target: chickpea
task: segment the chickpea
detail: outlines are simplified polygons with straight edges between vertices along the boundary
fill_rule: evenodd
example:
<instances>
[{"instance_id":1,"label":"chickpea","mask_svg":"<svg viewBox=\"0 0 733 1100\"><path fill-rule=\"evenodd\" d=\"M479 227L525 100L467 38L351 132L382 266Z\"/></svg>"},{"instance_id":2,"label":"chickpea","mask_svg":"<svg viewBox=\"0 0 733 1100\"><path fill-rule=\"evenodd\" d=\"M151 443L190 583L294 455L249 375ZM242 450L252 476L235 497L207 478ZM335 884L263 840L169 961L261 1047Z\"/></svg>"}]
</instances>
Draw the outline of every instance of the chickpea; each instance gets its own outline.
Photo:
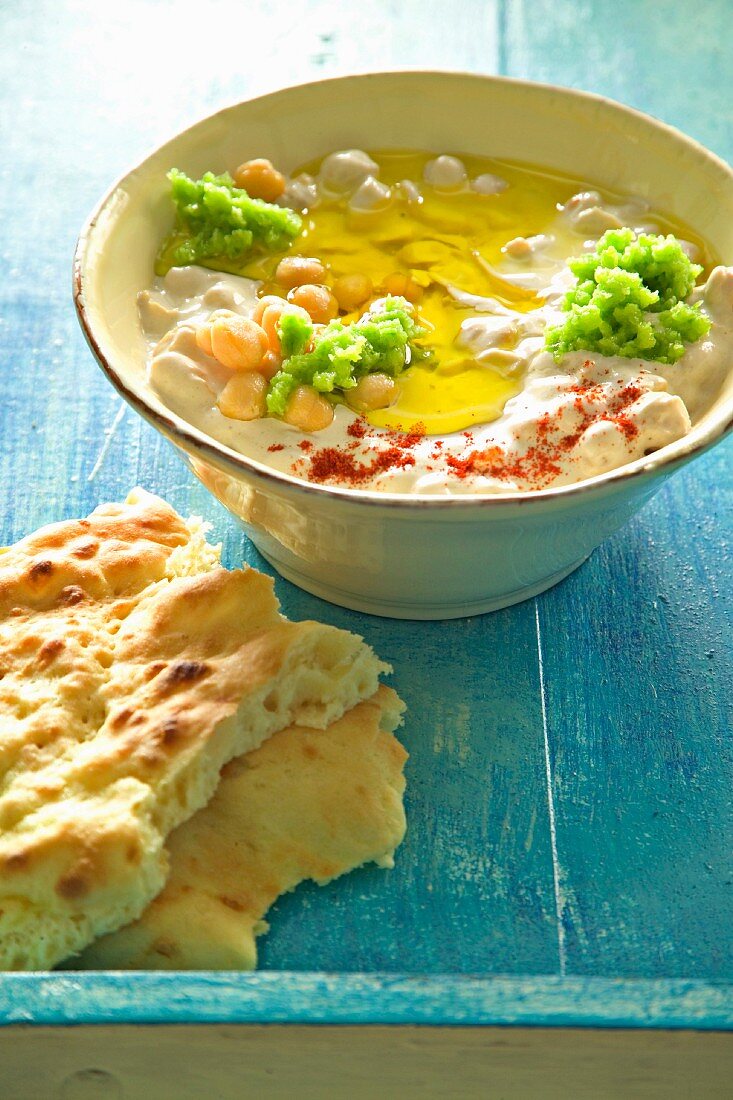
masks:
<instances>
[{"instance_id":1,"label":"chickpea","mask_svg":"<svg viewBox=\"0 0 733 1100\"><path fill-rule=\"evenodd\" d=\"M234 375L227 383L219 396L218 405L220 412L228 418L245 421L250 421L266 416L266 397L268 386L266 378L258 371L244 371Z\"/></svg>"},{"instance_id":2,"label":"chickpea","mask_svg":"<svg viewBox=\"0 0 733 1100\"><path fill-rule=\"evenodd\" d=\"M412 304L416 304L422 299L423 293L423 289L408 275L396 272L388 276L383 280L382 287L386 294L390 295L403 297Z\"/></svg>"},{"instance_id":3,"label":"chickpea","mask_svg":"<svg viewBox=\"0 0 733 1100\"><path fill-rule=\"evenodd\" d=\"M278 299L267 307L262 316L261 324L267 338L270 351L279 356L281 352L281 348L278 327L281 318L284 313L297 313L310 322L310 316L305 310L282 299Z\"/></svg>"},{"instance_id":4,"label":"chickpea","mask_svg":"<svg viewBox=\"0 0 733 1100\"><path fill-rule=\"evenodd\" d=\"M366 302L372 296L373 286L369 277L361 274L354 274L338 277L333 284L333 293L341 310L350 312Z\"/></svg>"},{"instance_id":5,"label":"chickpea","mask_svg":"<svg viewBox=\"0 0 733 1100\"><path fill-rule=\"evenodd\" d=\"M334 319L338 313L338 302L327 286L306 284L295 288L288 293L288 301L305 309L314 323L325 324Z\"/></svg>"},{"instance_id":6,"label":"chickpea","mask_svg":"<svg viewBox=\"0 0 733 1100\"><path fill-rule=\"evenodd\" d=\"M237 370L256 370L260 365L268 346L267 336L261 327L248 318L235 316L219 318L210 325L212 352L215 358L226 367Z\"/></svg>"},{"instance_id":7,"label":"chickpea","mask_svg":"<svg viewBox=\"0 0 733 1100\"><path fill-rule=\"evenodd\" d=\"M327 271L321 261L313 257L303 257L293 256L283 258L278 264L275 274L275 279L284 289L289 290L305 284L323 283Z\"/></svg>"},{"instance_id":8,"label":"chickpea","mask_svg":"<svg viewBox=\"0 0 733 1100\"><path fill-rule=\"evenodd\" d=\"M281 356L270 350L266 352L261 365L259 371L265 378L269 382L279 370L282 363Z\"/></svg>"},{"instance_id":9,"label":"chickpea","mask_svg":"<svg viewBox=\"0 0 733 1100\"><path fill-rule=\"evenodd\" d=\"M286 422L303 431L312 432L321 430L329 426L334 417L334 410L330 402L312 387L307 385L299 385L293 392L289 400L284 418Z\"/></svg>"},{"instance_id":10,"label":"chickpea","mask_svg":"<svg viewBox=\"0 0 733 1100\"><path fill-rule=\"evenodd\" d=\"M348 404L354 409L361 412L366 412L387 407L394 403L398 394L398 387L394 379L383 373L375 373L367 375L360 379L356 386L346 392Z\"/></svg>"},{"instance_id":11,"label":"chickpea","mask_svg":"<svg viewBox=\"0 0 733 1100\"><path fill-rule=\"evenodd\" d=\"M281 317L285 310L289 308L289 304L283 299L280 299L267 306L262 315L260 323L267 337L269 350L277 354L280 354L280 343L278 331L278 324Z\"/></svg>"},{"instance_id":12,"label":"chickpea","mask_svg":"<svg viewBox=\"0 0 733 1100\"><path fill-rule=\"evenodd\" d=\"M262 158L245 162L238 167L233 176L235 185L245 190L251 198L261 199L267 202L273 202L283 194L286 184L285 178L272 164L269 160Z\"/></svg>"},{"instance_id":13,"label":"chickpea","mask_svg":"<svg viewBox=\"0 0 733 1100\"><path fill-rule=\"evenodd\" d=\"M269 306L277 306L285 301L279 296L270 294L259 298L252 314L252 320L261 325L263 316Z\"/></svg>"},{"instance_id":14,"label":"chickpea","mask_svg":"<svg viewBox=\"0 0 733 1100\"><path fill-rule=\"evenodd\" d=\"M198 348L205 354L209 356L213 356L211 337L211 328L210 324L205 324L196 328L195 333L195 341Z\"/></svg>"}]
</instances>

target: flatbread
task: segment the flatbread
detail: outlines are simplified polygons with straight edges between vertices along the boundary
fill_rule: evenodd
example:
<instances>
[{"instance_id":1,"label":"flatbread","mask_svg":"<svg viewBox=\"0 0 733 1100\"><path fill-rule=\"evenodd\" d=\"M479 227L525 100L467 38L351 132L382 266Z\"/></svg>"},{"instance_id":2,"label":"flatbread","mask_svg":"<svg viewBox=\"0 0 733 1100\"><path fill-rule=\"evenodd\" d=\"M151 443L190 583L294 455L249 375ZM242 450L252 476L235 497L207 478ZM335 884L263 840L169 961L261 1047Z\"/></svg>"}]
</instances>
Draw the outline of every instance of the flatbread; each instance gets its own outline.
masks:
<instances>
[{"instance_id":1,"label":"flatbread","mask_svg":"<svg viewBox=\"0 0 733 1100\"><path fill-rule=\"evenodd\" d=\"M386 669L358 636L314 622L290 623L280 615L271 580L251 569L227 571L217 565L217 550L207 545L200 523L185 523L166 502L138 491L124 504L103 505L87 518L47 527L0 554L0 969L44 969L75 953L96 938L136 919L164 884L168 867L164 844L167 834L210 800L223 765L294 721L322 729L377 689L379 673Z\"/></svg>"},{"instance_id":2,"label":"flatbread","mask_svg":"<svg viewBox=\"0 0 733 1100\"><path fill-rule=\"evenodd\" d=\"M371 700L358 705L324 731L294 726L277 733L256 750L227 764L211 802L169 837L171 871L165 887L136 922L92 944L72 966L89 969L254 969L257 959L256 936L268 928L262 919L277 897L308 878L322 884L371 860L388 868L406 829L403 806L405 750L389 731L401 721L402 703L392 690L383 686Z\"/></svg>"}]
</instances>

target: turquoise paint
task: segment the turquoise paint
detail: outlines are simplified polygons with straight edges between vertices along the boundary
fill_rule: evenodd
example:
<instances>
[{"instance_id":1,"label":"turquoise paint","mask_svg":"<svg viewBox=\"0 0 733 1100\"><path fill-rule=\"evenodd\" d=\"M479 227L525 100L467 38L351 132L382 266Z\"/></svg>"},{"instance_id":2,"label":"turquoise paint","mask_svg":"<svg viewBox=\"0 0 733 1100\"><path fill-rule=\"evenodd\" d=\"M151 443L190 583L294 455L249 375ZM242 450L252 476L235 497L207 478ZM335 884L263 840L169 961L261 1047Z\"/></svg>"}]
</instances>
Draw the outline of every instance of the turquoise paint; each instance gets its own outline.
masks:
<instances>
[{"instance_id":1,"label":"turquoise paint","mask_svg":"<svg viewBox=\"0 0 733 1100\"><path fill-rule=\"evenodd\" d=\"M322 890L305 886L276 905L257 975L0 975L0 1019L6 1022L237 1021L557 1024L716 1028L731 1026L731 788L731 444L719 447L669 482L639 517L563 584L535 601L480 619L434 625L382 621L328 606L279 579L276 586L287 615L320 617L363 633L395 667L394 681L411 707L402 735L409 750L409 833L392 872L365 869ZM0 95L14 121L3 141L8 170L0 182L5 277L0 283L0 512L5 543L52 519L82 514L100 501L120 497L136 482L164 493L179 510L203 512L224 544L224 561L268 567L160 437L123 406L97 370L77 330L67 271L77 229L109 181L171 132L223 103L288 82L365 67L434 66L497 71L577 86L616 96L689 131L724 157L733 152L729 11L725 0L701 2L690 25L686 7L638 1L465 3L458 21L440 3L354 5L350 30L325 0L303 3L301 20L288 28L285 0L247 7L261 29L279 23L278 52L288 75L258 64L222 70L213 47L196 55L197 81L186 80L190 31L174 25L170 7L132 0L114 16L90 2L6 6L0 15L3 40L17 45L0 53ZM131 45L143 24L149 40L183 63L168 65L165 86ZM44 201L16 215L16 185L39 189ZM238 9L226 0L212 0L211 20Z\"/></svg>"},{"instance_id":2,"label":"turquoise paint","mask_svg":"<svg viewBox=\"0 0 733 1100\"><path fill-rule=\"evenodd\" d=\"M693 467L670 482L629 527L599 551L599 568L605 568L608 589L600 594L590 571L582 573L538 605L545 642L554 790L569 971L576 973L643 976L729 976L733 970L731 859L731 719L733 644L724 604L731 588L726 576L724 494L713 489L706 501L706 517L696 518L694 501L701 488L699 471ZM731 479L722 450L705 460L713 478ZM589 649L562 646L558 639L577 633Z\"/></svg>"},{"instance_id":3,"label":"turquoise paint","mask_svg":"<svg viewBox=\"0 0 733 1100\"><path fill-rule=\"evenodd\" d=\"M403 1024L465 1026L570 1026L721 1030L733 1027L733 998L729 987L694 981L638 981L545 977L532 978L435 976L302 974L283 972L189 974L149 973L22 975L15 980L16 999L4 1009L5 1024L200 1023Z\"/></svg>"}]
</instances>

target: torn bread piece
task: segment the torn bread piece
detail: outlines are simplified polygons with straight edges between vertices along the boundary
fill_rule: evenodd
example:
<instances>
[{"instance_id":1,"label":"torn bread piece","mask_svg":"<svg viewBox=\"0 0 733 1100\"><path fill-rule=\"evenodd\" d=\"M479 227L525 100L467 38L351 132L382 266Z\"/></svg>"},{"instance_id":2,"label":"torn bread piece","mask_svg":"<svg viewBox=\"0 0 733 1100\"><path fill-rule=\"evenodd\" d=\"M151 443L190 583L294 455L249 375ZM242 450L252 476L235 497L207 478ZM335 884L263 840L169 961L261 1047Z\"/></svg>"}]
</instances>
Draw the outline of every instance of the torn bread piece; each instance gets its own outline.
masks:
<instances>
[{"instance_id":1,"label":"torn bread piece","mask_svg":"<svg viewBox=\"0 0 733 1100\"><path fill-rule=\"evenodd\" d=\"M271 580L251 569L228 571L218 566L218 552L206 543L200 522L185 523L164 501L137 490L125 504L103 505L84 520L59 523L38 532L0 554L0 969L44 969L77 952L95 938L134 920L164 885L168 867L164 843L169 832L210 801L223 765L294 722L324 728L378 688L378 674L387 669L358 636L315 622L290 623L280 615Z\"/></svg>"},{"instance_id":2,"label":"torn bread piece","mask_svg":"<svg viewBox=\"0 0 733 1100\"><path fill-rule=\"evenodd\" d=\"M296 726L280 731L256 750L226 764L212 801L168 838L171 872L164 888L136 922L92 944L69 966L89 969L254 969L257 959L256 936L268 928L262 919L277 897L308 878L322 884L371 860L388 868L405 832L403 766L408 755L391 732L401 721L402 703L392 689L381 686L373 698L358 705L324 731Z\"/></svg>"}]
</instances>

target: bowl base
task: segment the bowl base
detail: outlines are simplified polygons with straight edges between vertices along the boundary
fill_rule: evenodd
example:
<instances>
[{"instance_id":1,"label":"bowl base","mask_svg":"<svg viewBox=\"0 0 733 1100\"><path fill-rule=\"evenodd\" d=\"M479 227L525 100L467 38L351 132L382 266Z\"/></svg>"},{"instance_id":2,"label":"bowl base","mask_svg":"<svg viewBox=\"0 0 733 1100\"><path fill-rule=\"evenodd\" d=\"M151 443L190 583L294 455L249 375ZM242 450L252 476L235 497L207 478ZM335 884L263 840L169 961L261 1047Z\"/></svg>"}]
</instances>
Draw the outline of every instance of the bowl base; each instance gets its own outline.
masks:
<instances>
[{"instance_id":1,"label":"bowl base","mask_svg":"<svg viewBox=\"0 0 733 1100\"><path fill-rule=\"evenodd\" d=\"M569 566L535 584L520 588L503 595L464 603L417 603L406 600L386 601L344 591L336 587L321 583L314 579L277 561L260 546L256 537L253 541L259 552L280 575L300 588L326 601L351 610L387 618L421 620L438 620L470 617L495 611L527 600L558 584L584 563L590 555L584 555Z\"/></svg>"}]
</instances>

